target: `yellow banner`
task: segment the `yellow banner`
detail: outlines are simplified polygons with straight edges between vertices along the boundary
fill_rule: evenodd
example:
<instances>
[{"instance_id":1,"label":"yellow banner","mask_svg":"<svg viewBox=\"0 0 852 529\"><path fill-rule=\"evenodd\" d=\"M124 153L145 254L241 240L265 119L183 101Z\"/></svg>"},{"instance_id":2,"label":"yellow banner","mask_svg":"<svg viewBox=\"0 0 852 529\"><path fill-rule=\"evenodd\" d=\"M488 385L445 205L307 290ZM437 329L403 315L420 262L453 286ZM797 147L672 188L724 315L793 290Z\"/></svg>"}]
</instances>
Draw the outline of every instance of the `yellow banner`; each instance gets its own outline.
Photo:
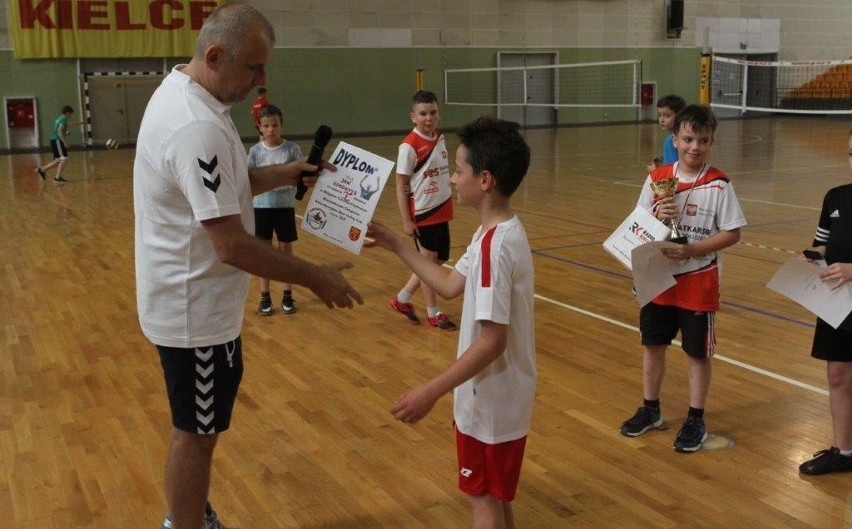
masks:
<instances>
[{"instance_id":1,"label":"yellow banner","mask_svg":"<svg viewBox=\"0 0 852 529\"><path fill-rule=\"evenodd\" d=\"M14 53L17 58L53 58L188 57L193 55L196 37L205 19L223 0L11 0L11 25Z\"/></svg>"}]
</instances>

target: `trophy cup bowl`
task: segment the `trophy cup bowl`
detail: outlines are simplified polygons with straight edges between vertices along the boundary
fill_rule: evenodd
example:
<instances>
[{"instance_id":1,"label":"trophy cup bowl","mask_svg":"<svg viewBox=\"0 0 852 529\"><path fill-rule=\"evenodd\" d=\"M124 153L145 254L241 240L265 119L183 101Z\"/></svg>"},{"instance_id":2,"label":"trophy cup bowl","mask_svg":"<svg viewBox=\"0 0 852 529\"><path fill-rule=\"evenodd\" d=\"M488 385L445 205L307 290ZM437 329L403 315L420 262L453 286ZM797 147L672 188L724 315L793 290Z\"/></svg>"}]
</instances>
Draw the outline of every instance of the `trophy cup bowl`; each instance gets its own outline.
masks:
<instances>
[{"instance_id":1,"label":"trophy cup bowl","mask_svg":"<svg viewBox=\"0 0 852 529\"><path fill-rule=\"evenodd\" d=\"M650 185L654 193L662 198L674 197L677 188L678 178L673 178L651 181ZM670 233L665 240L679 244L687 244L687 238L678 229L674 218L669 218L662 221L666 226L670 227Z\"/></svg>"}]
</instances>

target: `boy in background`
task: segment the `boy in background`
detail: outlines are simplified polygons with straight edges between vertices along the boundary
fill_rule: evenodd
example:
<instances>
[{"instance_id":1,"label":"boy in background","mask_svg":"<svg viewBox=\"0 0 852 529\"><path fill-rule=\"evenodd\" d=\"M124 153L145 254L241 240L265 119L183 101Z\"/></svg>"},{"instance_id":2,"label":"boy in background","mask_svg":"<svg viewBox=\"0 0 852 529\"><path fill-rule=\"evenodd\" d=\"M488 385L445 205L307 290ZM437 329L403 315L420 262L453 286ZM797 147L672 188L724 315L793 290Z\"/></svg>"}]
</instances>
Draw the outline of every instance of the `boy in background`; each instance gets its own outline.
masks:
<instances>
[{"instance_id":1,"label":"boy in background","mask_svg":"<svg viewBox=\"0 0 852 529\"><path fill-rule=\"evenodd\" d=\"M269 102L266 95L268 90L264 87L259 87L257 91L257 98L252 102L251 110L254 126L263 140L263 135L260 129L260 113L265 107L269 105Z\"/></svg>"},{"instance_id":2,"label":"boy in background","mask_svg":"<svg viewBox=\"0 0 852 529\"><path fill-rule=\"evenodd\" d=\"M671 94L658 99L657 106L658 122L660 126L666 133L663 143L663 151L662 158L656 156L649 165L647 169L649 173L659 167L678 161L678 150L674 147L672 135L675 117L679 111L683 109L687 104L682 97Z\"/></svg>"},{"instance_id":3,"label":"boy in background","mask_svg":"<svg viewBox=\"0 0 852 529\"><path fill-rule=\"evenodd\" d=\"M54 157L53 161L46 165L37 167L36 172L43 180L46 179L46 171L56 167L57 169L53 181L55 185L63 185L69 182L61 175L69 157L67 136L69 135L68 127L84 124L82 121L70 123L68 122L74 114L74 109L67 105L62 108L62 112L56 119L53 125L50 142Z\"/></svg>"},{"instance_id":4,"label":"boy in background","mask_svg":"<svg viewBox=\"0 0 852 529\"><path fill-rule=\"evenodd\" d=\"M818 317L814 333L811 356L826 361L826 369L829 391L829 401L835 442L830 448L816 452L814 458L801 464L799 468L800 473L807 475L820 475L835 472L852 471L852 316L848 316L836 329ZM826 266L819 275L822 281L830 283L835 290L852 279L852 183L830 189L825 196L813 244L815 250L823 256ZM852 170L852 129L847 142L849 166Z\"/></svg>"},{"instance_id":5,"label":"boy in background","mask_svg":"<svg viewBox=\"0 0 852 529\"><path fill-rule=\"evenodd\" d=\"M438 128L440 113L436 96L433 92L421 90L415 93L410 117L415 126L399 147L396 168L396 196L405 234L413 238L420 253L436 263L442 264L449 259L450 241L449 222L453 217L452 196L449 173L448 156L444 137ZM453 331L457 326L440 310L434 291L413 273L404 287L389 301L389 306L416 324L420 321L410 300L417 289L422 286L429 324L439 329Z\"/></svg>"},{"instance_id":6,"label":"boy in background","mask_svg":"<svg viewBox=\"0 0 852 529\"><path fill-rule=\"evenodd\" d=\"M293 255L292 245L298 239L295 218L295 200L296 186L285 185L254 197L253 202L255 218L255 236L276 246L273 234L278 240L277 248L288 255ZM300 159L303 153L297 143L283 139L283 112L275 105L267 105L259 113L259 130L262 136L262 140L250 148L248 159L249 169L277 164L281 164ZM262 315L271 315L273 311L270 290L270 280L264 277L260 277L261 299L257 312ZM296 310L295 302L292 295L292 285L286 282L283 287L282 310L285 314L293 314Z\"/></svg>"},{"instance_id":7,"label":"boy in background","mask_svg":"<svg viewBox=\"0 0 852 529\"><path fill-rule=\"evenodd\" d=\"M461 128L452 182L456 189L459 203L476 209L482 222L465 253L452 270L443 267L407 244L405 240L378 223L371 223L367 233L376 241L370 245L387 248L397 254L422 280L445 298L454 298L464 293L462 318L456 361L446 370L424 384L401 395L392 408L393 417L407 423L415 423L430 411L438 399L450 391L454 391L454 418L457 446L460 489L467 494L472 510L474 527L515 527L511 503L515 497L533 406L536 382L534 323L534 273L531 251L524 227L511 208L510 198L522 181L529 166L530 152L515 123L484 117Z\"/></svg>"},{"instance_id":8,"label":"boy in background","mask_svg":"<svg viewBox=\"0 0 852 529\"><path fill-rule=\"evenodd\" d=\"M688 105L677 114L673 127L673 142L679 154L679 162L660 167L649 174L637 203L660 219L673 219L680 231L688 237L688 243L662 249L662 253L672 261L676 284L640 309L640 327L643 347L643 404L632 417L623 423L620 430L623 435L633 437L641 435L651 428L660 428L663 424L660 402L666 350L680 329L682 346L688 356L689 374L689 408L687 416L674 442L673 448L680 452L693 452L700 449L707 436L703 415L711 377L711 360L715 344L715 313L719 307L719 274L722 250L739 241L741 228L746 222L730 181L724 173L707 163L718 121L710 108L699 105ZM663 198L655 195L651 187L651 181L678 178L675 196Z\"/></svg>"}]
</instances>

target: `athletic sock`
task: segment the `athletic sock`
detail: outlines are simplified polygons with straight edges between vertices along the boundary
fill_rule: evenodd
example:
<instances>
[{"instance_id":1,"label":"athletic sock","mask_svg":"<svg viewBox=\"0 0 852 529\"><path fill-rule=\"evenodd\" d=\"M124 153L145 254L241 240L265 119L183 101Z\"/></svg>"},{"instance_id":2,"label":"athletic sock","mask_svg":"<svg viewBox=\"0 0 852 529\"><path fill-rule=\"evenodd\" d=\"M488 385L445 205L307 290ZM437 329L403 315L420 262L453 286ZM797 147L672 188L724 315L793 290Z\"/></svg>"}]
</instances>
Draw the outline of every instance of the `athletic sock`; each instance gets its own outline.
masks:
<instances>
[{"instance_id":1,"label":"athletic sock","mask_svg":"<svg viewBox=\"0 0 852 529\"><path fill-rule=\"evenodd\" d=\"M411 294L407 292L407 291L403 289L397 295L397 300L401 303L410 303L412 298Z\"/></svg>"},{"instance_id":2,"label":"athletic sock","mask_svg":"<svg viewBox=\"0 0 852 529\"><path fill-rule=\"evenodd\" d=\"M703 419L704 409L694 408L690 406L688 412L688 416L700 419Z\"/></svg>"},{"instance_id":3,"label":"athletic sock","mask_svg":"<svg viewBox=\"0 0 852 529\"><path fill-rule=\"evenodd\" d=\"M440 308L438 307L427 307L427 315L432 318L436 317L439 312L440 312Z\"/></svg>"},{"instance_id":4,"label":"athletic sock","mask_svg":"<svg viewBox=\"0 0 852 529\"><path fill-rule=\"evenodd\" d=\"M848 450L842 450L838 449L840 454L844 456L848 457L852 456L852 449Z\"/></svg>"},{"instance_id":5,"label":"athletic sock","mask_svg":"<svg viewBox=\"0 0 852 529\"><path fill-rule=\"evenodd\" d=\"M660 407L660 400L658 399L651 400L647 399L644 399L643 404L646 408L647 407L654 409L659 409Z\"/></svg>"}]
</instances>

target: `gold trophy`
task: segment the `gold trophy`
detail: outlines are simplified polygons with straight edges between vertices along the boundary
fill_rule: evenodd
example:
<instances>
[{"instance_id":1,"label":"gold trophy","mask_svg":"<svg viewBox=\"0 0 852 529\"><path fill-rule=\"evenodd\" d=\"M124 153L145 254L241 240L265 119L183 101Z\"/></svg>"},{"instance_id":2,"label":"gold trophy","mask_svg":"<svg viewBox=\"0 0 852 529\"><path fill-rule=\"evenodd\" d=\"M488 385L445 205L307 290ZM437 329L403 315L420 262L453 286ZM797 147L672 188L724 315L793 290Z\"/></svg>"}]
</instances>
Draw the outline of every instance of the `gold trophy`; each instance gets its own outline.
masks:
<instances>
[{"instance_id":1,"label":"gold trophy","mask_svg":"<svg viewBox=\"0 0 852 529\"><path fill-rule=\"evenodd\" d=\"M655 194L663 198L674 197L677 187L678 178L674 178L664 179L650 182L651 188ZM687 237L681 233L678 229L674 218L669 218L662 221L666 226L670 227L670 232L666 240L679 244L687 244Z\"/></svg>"}]
</instances>

